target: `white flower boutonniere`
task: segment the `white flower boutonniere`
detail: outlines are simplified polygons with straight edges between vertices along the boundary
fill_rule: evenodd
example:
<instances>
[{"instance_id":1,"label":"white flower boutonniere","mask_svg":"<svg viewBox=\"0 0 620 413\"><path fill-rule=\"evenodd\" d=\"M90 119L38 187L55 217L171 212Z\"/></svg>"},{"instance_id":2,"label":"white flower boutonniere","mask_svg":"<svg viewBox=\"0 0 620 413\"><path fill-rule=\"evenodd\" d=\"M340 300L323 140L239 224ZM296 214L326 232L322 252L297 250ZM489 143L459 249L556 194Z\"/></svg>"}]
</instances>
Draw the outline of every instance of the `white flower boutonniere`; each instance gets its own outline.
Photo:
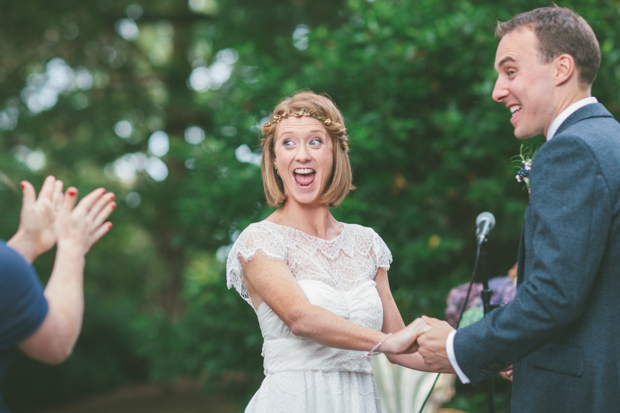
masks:
<instances>
[{"instance_id":1,"label":"white flower boutonniere","mask_svg":"<svg viewBox=\"0 0 620 413\"><path fill-rule=\"evenodd\" d=\"M518 169L518 171L515 177L518 183L524 182L529 194L530 192L529 177L530 169L531 171L532 160L536 152L537 148L524 148L522 144L520 148L520 153L512 158L512 161Z\"/></svg>"}]
</instances>

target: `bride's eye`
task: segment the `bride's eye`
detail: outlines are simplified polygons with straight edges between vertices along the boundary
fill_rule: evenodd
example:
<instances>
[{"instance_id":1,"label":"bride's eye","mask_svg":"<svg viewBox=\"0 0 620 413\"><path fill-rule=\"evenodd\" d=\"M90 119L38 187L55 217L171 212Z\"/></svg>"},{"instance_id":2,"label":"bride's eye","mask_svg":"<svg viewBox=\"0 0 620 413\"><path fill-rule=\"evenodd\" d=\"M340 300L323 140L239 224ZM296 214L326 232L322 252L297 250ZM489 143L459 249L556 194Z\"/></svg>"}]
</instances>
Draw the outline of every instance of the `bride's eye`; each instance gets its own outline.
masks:
<instances>
[{"instance_id":1,"label":"bride's eye","mask_svg":"<svg viewBox=\"0 0 620 413\"><path fill-rule=\"evenodd\" d=\"M318 138L314 138L310 141L310 145L313 146L317 146L321 144L322 144L322 139Z\"/></svg>"}]
</instances>

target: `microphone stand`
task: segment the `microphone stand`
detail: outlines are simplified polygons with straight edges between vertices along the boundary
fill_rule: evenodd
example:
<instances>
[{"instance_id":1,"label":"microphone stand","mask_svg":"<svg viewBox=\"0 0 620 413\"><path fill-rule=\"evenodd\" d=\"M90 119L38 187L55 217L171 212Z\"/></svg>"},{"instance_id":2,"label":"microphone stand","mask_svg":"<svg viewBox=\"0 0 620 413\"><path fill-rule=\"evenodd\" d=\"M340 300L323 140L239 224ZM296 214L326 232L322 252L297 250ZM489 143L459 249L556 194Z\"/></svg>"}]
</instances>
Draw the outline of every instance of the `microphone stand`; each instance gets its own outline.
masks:
<instances>
[{"instance_id":1,"label":"microphone stand","mask_svg":"<svg viewBox=\"0 0 620 413\"><path fill-rule=\"evenodd\" d=\"M492 309L499 307L496 305L491 305L490 301L493 294L488 285L487 259L488 253L486 248L487 238L483 233L482 239L478 238L477 242L477 249L476 258L469 285L468 291L459 316L457 324L457 329L460 324L463 317L463 313L465 312L477 271L480 258L482 257L482 274L483 290L481 293L483 303L484 315L488 314ZM492 376L488 382L488 400L490 413L495 413L494 404L494 385ZM420 408L419 413L422 413L441 374L437 374L436 378ZM491 213L485 213L490 215L492 222L491 228L495 225L495 220ZM475 235L478 237L478 231Z\"/></svg>"},{"instance_id":2,"label":"microphone stand","mask_svg":"<svg viewBox=\"0 0 620 413\"><path fill-rule=\"evenodd\" d=\"M480 246L480 255L482 267L482 279L483 289L481 292L481 296L483 304L484 316L485 316L498 306L490 303L493 292L489 287L488 282L487 259L488 255L487 246L487 238L485 237ZM493 377L488 379L487 386L489 413L495 413L494 404L494 384Z\"/></svg>"}]
</instances>

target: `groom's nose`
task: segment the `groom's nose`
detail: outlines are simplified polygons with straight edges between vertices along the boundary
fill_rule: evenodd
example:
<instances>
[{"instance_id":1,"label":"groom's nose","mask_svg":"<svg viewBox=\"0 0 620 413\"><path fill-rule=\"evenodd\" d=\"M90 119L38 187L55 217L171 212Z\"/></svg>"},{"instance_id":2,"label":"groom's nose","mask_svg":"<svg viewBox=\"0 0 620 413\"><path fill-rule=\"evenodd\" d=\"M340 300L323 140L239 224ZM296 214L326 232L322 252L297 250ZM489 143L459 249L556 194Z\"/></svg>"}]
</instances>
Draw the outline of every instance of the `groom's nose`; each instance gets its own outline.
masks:
<instances>
[{"instance_id":1,"label":"groom's nose","mask_svg":"<svg viewBox=\"0 0 620 413\"><path fill-rule=\"evenodd\" d=\"M501 76L498 76L498 77L495 83L492 93L492 98L497 102L501 102L507 97L509 93L504 81L503 82Z\"/></svg>"}]
</instances>

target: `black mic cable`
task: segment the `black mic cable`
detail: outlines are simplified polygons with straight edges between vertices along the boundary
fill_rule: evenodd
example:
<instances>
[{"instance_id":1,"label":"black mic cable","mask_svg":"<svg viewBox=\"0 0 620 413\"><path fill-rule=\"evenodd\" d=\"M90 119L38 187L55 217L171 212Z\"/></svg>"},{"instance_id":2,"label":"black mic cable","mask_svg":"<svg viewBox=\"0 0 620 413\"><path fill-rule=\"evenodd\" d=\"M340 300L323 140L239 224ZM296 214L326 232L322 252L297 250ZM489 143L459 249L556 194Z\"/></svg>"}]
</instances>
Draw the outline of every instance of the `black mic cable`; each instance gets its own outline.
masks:
<instances>
[{"instance_id":1,"label":"black mic cable","mask_svg":"<svg viewBox=\"0 0 620 413\"><path fill-rule=\"evenodd\" d=\"M469 299L472 288L477 270L480 255L481 247L482 243L478 243L476 257L474 267L469 284L468 291L459 315L456 328L458 329L459 327L464 313ZM436 378L421 407L418 413L422 413L426 404L428 401L436 385L441 373L438 373Z\"/></svg>"}]
</instances>

